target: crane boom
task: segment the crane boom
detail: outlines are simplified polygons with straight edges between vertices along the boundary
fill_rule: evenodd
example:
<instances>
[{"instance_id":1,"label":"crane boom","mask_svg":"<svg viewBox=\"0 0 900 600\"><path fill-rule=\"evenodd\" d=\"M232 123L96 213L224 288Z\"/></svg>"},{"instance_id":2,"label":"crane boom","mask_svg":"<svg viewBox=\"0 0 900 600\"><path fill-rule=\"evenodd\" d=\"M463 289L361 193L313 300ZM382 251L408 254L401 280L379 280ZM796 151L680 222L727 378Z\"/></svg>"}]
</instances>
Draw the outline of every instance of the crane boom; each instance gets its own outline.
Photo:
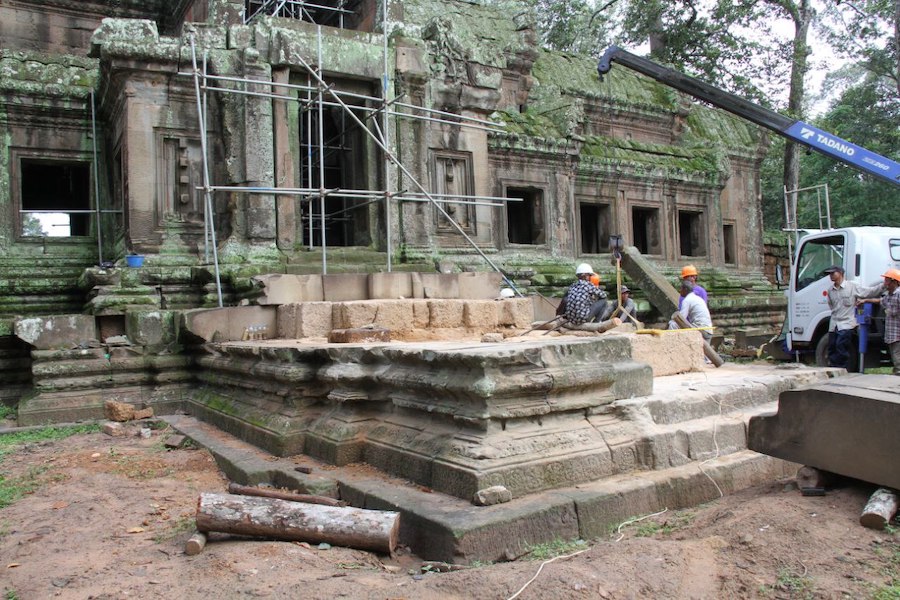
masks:
<instances>
[{"instance_id":1,"label":"crane boom","mask_svg":"<svg viewBox=\"0 0 900 600\"><path fill-rule=\"evenodd\" d=\"M599 60L598 71L601 79L616 62L692 96L768 129L786 138L896 186L900 186L900 163L875 153L801 121L793 119L753 103L745 99L697 79L633 54L617 46L610 46Z\"/></svg>"}]
</instances>

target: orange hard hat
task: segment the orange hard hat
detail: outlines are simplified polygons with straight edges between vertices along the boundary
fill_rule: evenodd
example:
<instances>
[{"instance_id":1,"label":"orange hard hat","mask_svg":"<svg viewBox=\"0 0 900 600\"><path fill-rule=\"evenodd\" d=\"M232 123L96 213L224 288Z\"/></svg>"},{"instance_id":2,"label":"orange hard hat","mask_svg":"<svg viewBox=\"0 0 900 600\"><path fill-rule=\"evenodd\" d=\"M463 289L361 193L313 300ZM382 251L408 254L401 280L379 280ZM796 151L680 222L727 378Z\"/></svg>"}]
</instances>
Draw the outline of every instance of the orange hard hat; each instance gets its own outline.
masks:
<instances>
[{"instance_id":1,"label":"orange hard hat","mask_svg":"<svg viewBox=\"0 0 900 600\"><path fill-rule=\"evenodd\" d=\"M889 268L881 277L892 279L900 283L900 269L894 268Z\"/></svg>"},{"instance_id":2,"label":"orange hard hat","mask_svg":"<svg viewBox=\"0 0 900 600\"><path fill-rule=\"evenodd\" d=\"M595 286L599 287L601 280L600 276L595 273L591 275L590 280L591 284Z\"/></svg>"},{"instance_id":3,"label":"orange hard hat","mask_svg":"<svg viewBox=\"0 0 900 600\"><path fill-rule=\"evenodd\" d=\"M687 265L682 268L681 275L682 278L690 276L698 276L698 271L694 265Z\"/></svg>"}]
</instances>

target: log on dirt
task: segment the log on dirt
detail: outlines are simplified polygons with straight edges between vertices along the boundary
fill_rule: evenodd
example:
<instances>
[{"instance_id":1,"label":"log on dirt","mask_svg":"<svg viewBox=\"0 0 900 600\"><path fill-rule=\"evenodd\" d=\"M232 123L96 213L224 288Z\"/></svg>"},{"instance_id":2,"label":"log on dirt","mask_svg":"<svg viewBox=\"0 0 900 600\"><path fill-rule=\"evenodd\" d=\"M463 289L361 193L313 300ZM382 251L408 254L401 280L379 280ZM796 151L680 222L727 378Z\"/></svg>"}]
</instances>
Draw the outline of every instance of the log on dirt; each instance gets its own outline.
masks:
<instances>
[{"instance_id":1,"label":"log on dirt","mask_svg":"<svg viewBox=\"0 0 900 600\"><path fill-rule=\"evenodd\" d=\"M197 529L202 532L219 532L313 543L322 543L392 554L397 545L399 530L399 513L390 511L378 511L345 507L335 507L295 502L272 498L209 493L202 493L199 497L196 520Z\"/></svg>"},{"instance_id":2,"label":"log on dirt","mask_svg":"<svg viewBox=\"0 0 900 600\"><path fill-rule=\"evenodd\" d=\"M835 477L832 473L809 466L803 466L798 471L796 475L796 483L802 494L804 490L822 490L833 485Z\"/></svg>"},{"instance_id":3,"label":"log on dirt","mask_svg":"<svg viewBox=\"0 0 900 600\"><path fill-rule=\"evenodd\" d=\"M199 554L203 549L207 542L207 537L204 533L196 532L185 542L185 554L191 556Z\"/></svg>"},{"instance_id":4,"label":"log on dirt","mask_svg":"<svg viewBox=\"0 0 900 600\"><path fill-rule=\"evenodd\" d=\"M346 502L341 501L333 498L322 496L296 493L279 490L240 485L235 483L230 483L227 490L232 494L263 497L276 498L289 501L340 507L347 506Z\"/></svg>"},{"instance_id":5,"label":"log on dirt","mask_svg":"<svg viewBox=\"0 0 900 600\"><path fill-rule=\"evenodd\" d=\"M860 518L860 524L868 528L883 530L897 512L899 499L896 491L886 488L879 488L872 495L864 508Z\"/></svg>"}]
</instances>

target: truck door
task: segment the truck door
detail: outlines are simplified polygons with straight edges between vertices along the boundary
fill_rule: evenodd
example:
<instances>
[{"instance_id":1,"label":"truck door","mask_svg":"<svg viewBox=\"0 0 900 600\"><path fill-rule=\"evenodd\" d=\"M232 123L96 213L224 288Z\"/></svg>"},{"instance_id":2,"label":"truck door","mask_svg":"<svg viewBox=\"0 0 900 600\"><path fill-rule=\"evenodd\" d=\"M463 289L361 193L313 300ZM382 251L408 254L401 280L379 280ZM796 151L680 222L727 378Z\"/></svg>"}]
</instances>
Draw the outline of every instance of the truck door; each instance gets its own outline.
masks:
<instances>
[{"instance_id":1,"label":"truck door","mask_svg":"<svg viewBox=\"0 0 900 600\"><path fill-rule=\"evenodd\" d=\"M801 240L796 256L790 288L788 312L789 323L787 339L789 349L808 347L813 342L816 328L823 319L828 319L830 315L827 303L826 290L831 284L829 277L822 274L823 270L832 265L837 265L846 268L845 261L846 237L842 232L826 235L810 236Z\"/></svg>"}]
</instances>

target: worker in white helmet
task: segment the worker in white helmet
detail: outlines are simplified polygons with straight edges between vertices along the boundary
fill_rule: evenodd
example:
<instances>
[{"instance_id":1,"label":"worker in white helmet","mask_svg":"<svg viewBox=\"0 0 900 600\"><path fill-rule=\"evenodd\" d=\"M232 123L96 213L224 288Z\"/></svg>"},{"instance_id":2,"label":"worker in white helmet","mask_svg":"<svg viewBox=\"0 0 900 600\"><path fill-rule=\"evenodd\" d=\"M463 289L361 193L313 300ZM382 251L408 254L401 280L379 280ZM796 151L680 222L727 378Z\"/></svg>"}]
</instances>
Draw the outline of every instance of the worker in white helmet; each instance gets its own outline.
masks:
<instances>
[{"instance_id":1,"label":"worker in white helmet","mask_svg":"<svg viewBox=\"0 0 900 600\"><path fill-rule=\"evenodd\" d=\"M557 315L563 315L565 321L573 325L580 325L598 318L603 313L607 306L606 293L590 281L594 271L588 263L582 263L576 267L576 280L568 289L557 311Z\"/></svg>"}]
</instances>

